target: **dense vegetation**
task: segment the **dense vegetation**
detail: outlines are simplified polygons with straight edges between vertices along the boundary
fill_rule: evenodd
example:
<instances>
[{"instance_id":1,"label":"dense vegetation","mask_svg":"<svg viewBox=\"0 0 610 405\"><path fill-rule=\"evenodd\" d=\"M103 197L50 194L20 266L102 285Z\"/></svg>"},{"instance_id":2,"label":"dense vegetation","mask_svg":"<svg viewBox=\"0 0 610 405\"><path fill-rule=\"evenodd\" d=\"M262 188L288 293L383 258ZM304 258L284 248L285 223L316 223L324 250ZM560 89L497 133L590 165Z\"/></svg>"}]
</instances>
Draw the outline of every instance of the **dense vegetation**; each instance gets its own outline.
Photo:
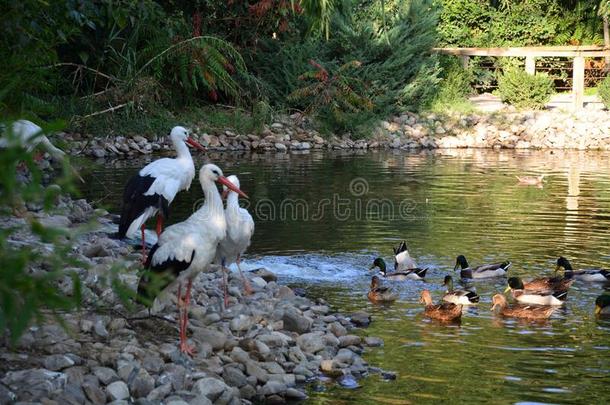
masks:
<instances>
[{"instance_id":1,"label":"dense vegetation","mask_svg":"<svg viewBox=\"0 0 610 405\"><path fill-rule=\"evenodd\" d=\"M151 131L169 127L169 123L201 116L200 108L207 106L232 106L234 116L248 116L247 130L254 130L270 117L272 111L303 112L316 116L324 130L360 132L382 117L404 110L419 111L463 95L463 83L473 77L430 51L435 45L464 46L589 44L603 42L600 17L604 10L597 1L553 0L382 0L253 0L242 2L231 0L71 0L48 2L28 0L0 4L3 34L0 38L0 109L3 116L25 116L45 120L65 118L72 128L87 131ZM444 90L446 79L450 89Z\"/></svg>"}]
</instances>

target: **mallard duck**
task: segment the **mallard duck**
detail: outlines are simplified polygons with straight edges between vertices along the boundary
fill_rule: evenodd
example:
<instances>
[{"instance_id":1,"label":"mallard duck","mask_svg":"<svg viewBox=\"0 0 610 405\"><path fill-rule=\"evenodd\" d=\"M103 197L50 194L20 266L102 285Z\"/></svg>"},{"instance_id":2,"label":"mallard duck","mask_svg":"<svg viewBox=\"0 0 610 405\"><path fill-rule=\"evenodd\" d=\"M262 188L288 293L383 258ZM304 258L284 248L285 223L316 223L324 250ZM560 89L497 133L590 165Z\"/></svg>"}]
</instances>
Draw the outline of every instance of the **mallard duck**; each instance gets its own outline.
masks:
<instances>
[{"instance_id":1,"label":"mallard duck","mask_svg":"<svg viewBox=\"0 0 610 405\"><path fill-rule=\"evenodd\" d=\"M499 313L503 316L508 317L528 319L546 319L554 312L555 308L551 306L540 306L518 305L510 307L508 305L505 296L501 294L495 294L492 298L492 305L491 310L494 311L497 306L500 310Z\"/></svg>"},{"instance_id":2,"label":"mallard duck","mask_svg":"<svg viewBox=\"0 0 610 405\"><path fill-rule=\"evenodd\" d=\"M509 261L498 263L485 265L481 265L477 267L471 268L468 263L464 255L459 255L456 259L456 264L453 271L455 271L461 268L460 274L461 278L468 279L478 279L505 276L512 263Z\"/></svg>"},{"instance_id":3,"label":"mallard duck","mask_svg":"<svg viewBox=\"0 0 610 405\"><path fill-rule=\"evenodd\" d=\"M567 289L559 290L544 289L538 290L531 290L525 289L523 282L519 277L512 277L508 279L508 286L504 292L512 291L513 298L519 302L526 304L545 305L563 305L567 297Z\"/></svg>"},{"instance_id":4,"label":"mallard duck","mask_svg":"<svg viewBox=\"0 0 610 405\"><path fill-rule=\"evenodd\" d=\"M393 248L394 253L395 257L394 268L395 271L400 271L413 269L418 267L414 259L410 255L407 248L406 242L402 241L397 248Z\"/></svg>"},{"instance_id":5,"label":"mallard duck","mask_svg":"<svg viewBox=\"0 0 610 405\"><path fill-rule=\"evenodd\" d=\"M371 280L370 289L367 296L370 301L374 303L383 303L392 302L396 300L397 296L393 293L389 287L384 287L380 286L380 281L377 276L373 276Z\"/></svg>"},{"instance_id":6,"label":"mallard duck","mask_svg":"<svg viewBox=\"0 0 610 405\"><path fill-rule=\"evenodd\" d=\"M573 280L568 279L561 277L540 277L532 280L528 282L523 282L524 288L526 290L542 290L563 291L567 290L572 284Z\"/></svg>"},{"instance_id":7,"label":"mallard duck","mask_svg":"<svg viewBox=\"0 0 610 405\"><path fill-rule=\"evenodd\" d=\"M433 304L432 298L430 292L427 290L422 290L420 298L420 303L426 304L425 305L424 315L430 318L443 321L455 321L461 319L463 305L450 303Z\"/></svg>"},{"instance_id":8,"label":"mallard duck","mask_svg":"<svg viewBox=\"0 0 610 405\"><path fill-rule=\"evenodd\" d=\"M610 315L610 294L608 293L604 293L596 298L595 305L595 313L598 315Z\"/></svg>"},{"instance_id":9,"label":"mallard duck","mask_svg":"<svg viewBox=\"0 0 610 405\"><path fill-rule=\"evenodd\" d=\"M374 261L369 270L373 270L376 267L380 269L380 272L383 277L389 279L401 281L407 279L420 280L424 278L428 268L423 269L419 268L409 269L410 270L396 271L391 273L387 273L386 264L382 258L378 257Z\"/></svg>"},{"instance_id":10,"label":"mallard duck","mask_svg":"<svg viewBox=\"0 0 610 405\"><path fill-rule=\"evenodd\" d=\"M447 275L444 279L444 284L447 289L446 293L443 295L442 299L443 301L455 304L470 305L475 304L479 302L480 298L476 293L472 291L462 290L455 290L453 287L453 280L451 276Z\"/></svg>"},{"instance_id":11,"label":"mallard duck","mask_svg":"<svg viewBox=\"0 0 610 405\"><path fill-rule=\"evenodd\" d=\"M527 185L542 185L544 177L544 175L541 175L537 176L515 176L518 180L520 184Z\"/></svg>"},{"instance_id":12,"label":"mallard duck","mask_svg":"<svg viewBox=\"0 0 610 405\"><path fill-rule=\"evenodd\" d=\"M567 279L573 279L581 281L590 282L606 282L610 281L610 270L600 269L572 270L573 269L569 261L564 257L559 257L557 260L556 269L554 270L559 271L560 269L564 269L564 277Z\"/></svg>"}]
</instances>

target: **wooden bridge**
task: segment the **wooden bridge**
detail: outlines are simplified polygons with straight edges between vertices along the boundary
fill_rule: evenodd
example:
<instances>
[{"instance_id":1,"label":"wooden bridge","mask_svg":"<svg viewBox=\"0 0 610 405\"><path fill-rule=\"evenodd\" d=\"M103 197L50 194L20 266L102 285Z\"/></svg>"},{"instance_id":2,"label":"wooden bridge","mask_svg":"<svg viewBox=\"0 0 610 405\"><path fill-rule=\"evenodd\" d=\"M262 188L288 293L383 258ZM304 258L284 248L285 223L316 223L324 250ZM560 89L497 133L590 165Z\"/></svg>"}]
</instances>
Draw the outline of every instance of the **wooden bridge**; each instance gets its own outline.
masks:
<instances>
[{"instance_id":1,"label":"wooden bridge","mask_svg":"<svg viewBox=\"0 0 610 405\"><path fill-rule=\"evenodd\" d=\"M586 45L584 46L563 46L541 47L520 47L498 48L434 48L434 51L445 54L457 56L461 58L464 69L468 67L470 57L476 56L493 57L525 57L525 70L530 74L535 74L537 58L552 57L564 57L573 59L572 79L572 87L573 107L580 110L583 106L585 83L585 58L598 58L603 57L610 61L610 49L604 49L604 47L593 45Z\"/></svg>"}]
</instances>

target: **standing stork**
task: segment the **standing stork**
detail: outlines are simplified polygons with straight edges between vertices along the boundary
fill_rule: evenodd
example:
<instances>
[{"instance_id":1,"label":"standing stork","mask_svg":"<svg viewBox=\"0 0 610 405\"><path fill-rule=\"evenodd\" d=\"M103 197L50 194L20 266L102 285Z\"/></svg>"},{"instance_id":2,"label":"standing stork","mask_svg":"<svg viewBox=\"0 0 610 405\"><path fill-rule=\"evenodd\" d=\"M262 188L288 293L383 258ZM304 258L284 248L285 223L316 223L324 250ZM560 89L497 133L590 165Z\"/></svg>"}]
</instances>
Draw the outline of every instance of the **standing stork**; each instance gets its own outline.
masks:
<instances>
[{"instance_id":1,"label":"standing stork","mask_svg":"<svg viewBox=\"0 0 610 405\"><path fill-rule=\"evenodd\" d=\"M207 164L200 169L199 178L205 197L205 203L185 221L170 226L162 232L156 245L152 248L145 264L146 271L139 280L138 293L141 302L150 305L159 292L170 290L177 282L178 286L178 302L180 337L180 351L193 356L195 350L187 344L186 334L192 282L198 273L207 269L215 257L219 242L225 238L227 226L221 197L215 184L217 182L224 185L229 189L247 198L243 192L223 176L221 169L212 164ZM185 280L187 283L185 295L181 294L182 284Z\"/></svg>"},{"instance_id":2,"label":"standing stork","mask_svg":"<svg viewBox=\"0 0 610 405\"><path fill-rule=\"evenodd\" d=\"M169 216L169 206L179 191L188 190L195 175L195 167L190 153L187 144L204 151L204 147L189 137L187 129L177 126L172 129L170 135L174 148L177 152L177 158L163 158L152 162L141 169L138 173L130 179L124 189L122 211L117 236L120 240L125 237L131 237L139 230L141 231L143 255L143 261L145 256L145 223L150 217L157 216L156 231L158 237L161 233L164 219Z\"/></svg>"},{"instance_id":3,"label":"standing stork","mask_svg":"<svg viewBox=\"0 0 610 405\"><path fill-rule=\"evenodd\" d=\"M247 296L252 293L251 287L240 267L241 256L250 244L251 238L254 232L254 222L252 217L247 210L239 206L238 193L234 191L229 190L227 186L223 186L223 195L227 200L225 211L225 217L227 225L227 232L225 237L220 243L216 255L215 263L221 263L223 270L229 265L235 262L237 266L244 284L244 290ZM240 186L239 179L234 174L227 178L238 190ZM228 305L225 276L223 276L225 307Z\"/></svg>"},{"instance_id":4,"label":"standing stork","mask_svg":"<svg viewBox=\"0 0 610 405\"><path fill-rule=\"evenodd\" d=\"M54 159L59 160L64 159L66 153L52 144L50 140L43 134L43 129L39 126L28 120L18 120L13 123L11 128L13 137L4 137L0 139L0 147L17 146L24 147L29 153L40 144Z\"/></svg>"}]
</instances>

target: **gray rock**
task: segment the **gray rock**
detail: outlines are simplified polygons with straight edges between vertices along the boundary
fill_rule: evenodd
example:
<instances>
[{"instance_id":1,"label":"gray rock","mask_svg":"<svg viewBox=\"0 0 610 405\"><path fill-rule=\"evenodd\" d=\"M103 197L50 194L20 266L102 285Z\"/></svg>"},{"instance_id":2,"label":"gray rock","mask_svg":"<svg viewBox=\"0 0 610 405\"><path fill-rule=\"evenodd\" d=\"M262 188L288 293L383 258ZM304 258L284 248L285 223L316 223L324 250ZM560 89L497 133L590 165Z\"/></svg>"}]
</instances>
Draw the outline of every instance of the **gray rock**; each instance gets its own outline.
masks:
<instances>
[{"instance_id":1,"label":"gray rock","mask_svg":"<svg viewBox=\"0 0 610 405\"><path fill-rule=\"evenodd\" d=\"M362 327L366 327L370 324L371 320L371 316L368 313L361 311L360 312L356 312L351 315L350 318L352 323L357 326Z\"/></svg>"},{"instance_id":2,"label":"gray rock","mask_svg":"<svg viewBox=\"0 0 610 405\"><path fill-rule=\"evenodd\" d=\"M328 328L330 332L334 334L337 338L339 338L343 336L346 336L348 332L346 328L338 322L334 322L330 324Z\"/></svg>"},{"instance_id":3,"label":"gray rock","mask_svg":"<svg viewBox=\"0 0 610 405\"><path fill-rule=\"evenodd\" d=\"M209 377L208 378L204 378L197 381L195 383L192 391L197 395L201 395L206 397L213 402L217 400L222 394L226 390L230 389L224 382L218 379Z\"/></svg>"},{"instance_id":4,"label":"gray rock","mask_svg":"<svg viewBox=\"0 0 610 405\"><path fill-rule=\"evenodd\" d=\"M78 405L85 403L86 399L85 394L80 385L72 384L67 384L61 391L52 396L55 400L61 404Z\"/></svg>"},{"instance_id":5,"label":"gray rock","mask_svg":"<svg viewBox=\"0 0 610 405\"><path fill-rule=\"evenodd\" d=\"M42 225L46 227L63 228L68 228L71 224L69 218L63 215L55 215L53 216L48 216L39 218L38 220Z\"/></svg>"},{"instance_id":6,"label":"gray rock","mask_svg":"<svg viewBox=\"0 0 610 405\"><path fill-rule=\"evenodd\" d=\"M104 149L99 148L95 148L91 150L91 153L94 157L99 158L104 158L106 155L106 153Z\"/></svg>"},{"instance_id":7,"label":"gray rock","mask_svg":"<svg viewBox=\"0 0 610 405\"><path fill-rule=\"evenodd\" d=\"M212 405L213 403L207 397L203 395L200 395L196 397L189 401L188 405Z\"/></svg>"},{"instance_id":8,"label":"gray rock","mask_svg":"<svg viewBox=\"0 0 610 405\"><path fill-rule=\"evenodd\" d=\"M187 379L187 375L185 367L181 365L173 364L166 364L164 371L158 379L160 384L170 383L175 391L179 391L184 389Z\"/></svg>"},{"instance_id":9,"label":"gray rock","mask_svg":"<svg viewBox=\"0 0 610 405\"><path fill-rule=\"evenodd\" d=\"M138 370L136 377L130 380L128 385L131 393L134 398L138 398L145 397L152 391L155 385L155 381L153 377L143 367Z\"/></svg>"},{"instance_id":10,"label":"gray rock","mask_svg":"<svg viewBox=\"0 0 610 405\"><path fill-rule=\"evenodd\" d=\"M102 318L99 318L95 321L94 326L94 333L100 337L105 338L109 336L109 334L106 328L105 323Z\"/></svg>"},{"instance_id":11,"label":"gray rock","mask_svg":"<svg viewBox=\"0 0 610 405\"><path fill-rule=\"evenodd\" d=\"M147 395L146 399L153 402L162 400L170 394L172 390L172 386L171 383L166 383L155 388Z\"/></svg>"},{"instance_id":12,"label":"gray rock","mask_svg":"<svg viewBox=\"0 0 610 405\"><path fill-rule=\"evenodd\" d=\"M227 385L234 387L240 388L248 383L246 377L239 368L230 366L225 366L222 376Z\"/></svg>"},{"instance_id":13,"label":"gray rock","mask_svg":"<svg viewBox=\"0 0 610 405\"><path fill-rule=\"evenodd\" d=\"M3 384L13 392L19 393L19 398L28 398L37 399L47 397L51 392L63 389L67 382L67 377L65 373L55 372L44 369L26 369L28 370L10 371L1 380Z\"/></svg>"},{"instance_id":14,"label":"gray rock","mask_svg":"<svg viewBox=\"0 0 610 405\"><path fill-rule=\"evenodd\" d=\"M287 146L282 143L277 142L274 146L275 146L276 150L279 151L283 152L287 151Z\"/></svg>"},{"instance_id":15,"label":"gray rock","mask_svg":"<svg viewBox=\"0 0 610 405\"><path fill-rule=\"evenodd\" d=\"M142 366L148 371L152 373L158 374L162 370L165 363L158 355L154 354L149 354L143 358L142 362Z\"/></svg>"},{"instance_id":16,"label":"gray rock","mask_svg":"<svg viewBox=\"0 0 610 405\"><path fill-rule=\"evenodd\" d=\"M252 318L246 315L241 314L231 320L230 325L230 329L234 332L241 332L246 331L253 325L253 321Z\"/></svg>"},{"instance_id":17,"label":"gray rock","mask_svg":"<svg viewBox=\"0 0 610 405\"><path fill-rule=\"evenodd\" d=\"M293 388L287 388L285 394L286 397L291 399L298 400L298 401L307 399L308 397L305 393L297 389Z\"/></svg>"},{"instance_id":18,"label":"gray rock","mask_svg":"<svg viewBox=\"0 0 610 405\"><path fill-rule=\"evenodd\" d=\"M181 399L174 399L176 400L172 400L168 402L167 401L167 405L189 405L189 403Z\"/></svg>"},{"instance_id":19,"label":"gray rock","mask_svg":"<svg viewBox=\"0 0 610 405\"><path fill-rule=\"evenodd\" d=\"M193 336L193 339L200 342L206 342L210 344L214 350L219 350L223 349L227 340L225 333L213 329L207 328L197 328Z\"/></svg>"},{"instance_id":20,"label":"gray rock","mask_svg":"<svg viewBox=\"0 0 610 405\"><path fill-rule=\"evenodd\" d=\"M92 370L93 374L97 377L102 384L107 385L120 379L117 373L113 369L106 367L94 367Z\"/></svg>"},{"instance_id":21,"label":"gray rock","mask_svg":"<svg viewBox=\"0 0 610 405\"><path fill-rule=\"evenodd\" d=\"M128 386L122 381L115 381L106 387L107 397L110 401L121 400L126 400L130 397L129 390Z\"/></svg>"},{"instance_id":22,"label":"gray rock","mask_svg":"<svg viewBox=\"0 0 610 405\"><path fill-rule=\"evenodd\" d=\"M384 343L382 338L377 337L365 337L364 340L365 345L369 347L376 347L383 346Z\"/></svg>"},{"instance_id":23,"label":"gray rock","mask_svg":"<svg viewBox=\"0 0 610 405\"><path fill-rule=\"evenodd\" d=\"M311 329L313 322L311 319L299 314L297 310L293 308L288 308L290 309L285 310L282 320L284 324L284 329L301 334L309 332Z\"/></svg>"},{"instance_id":24,"label":"gray rock","mask_svg":"<svg viewBox=\"0 0 610 405\"><path fill-rule=\"evenodd\" d=\"M240 363L245 364L251 360L249 354L241 348L239 347L234 347L231 352L230 355L231 359L236 362Z\"/></svg>"},{"instance_id":25,"label":"gray rock","mask_svg":"<svg viewBox=\"0 0 610 405\"><path fill-rule=\"evenodd\" d=\"M246 385L242 387L239 390L241 398L248 399L249 399L253 398L256 394L256 389L251 385Z\"/></svg>"},{"instance_id":26,"label":"gray rock","mask_svg":"<svg viewBox=\"0 0 610 405\"><path fill-rule=\"evenodd\" d=\"M265 396L269 396L271 395L284 393L287 389L287 386L283 383L276 381L268 381L261 389L260 393Z\"/></svg>"},{"instance_id":27,"label":"gray rock","mask_svg":"<svg viewBox=\"0 0 610 405\"><path fill-rule=\"evenodd\" d=\"M269 377L268 378L268 373L255 362L253 361L248 361L246 364L246 370L247 374L254 377L261 383L265 383L268 381Z\"/></svg>"},{"instance_id":28,"label":"gray rock","mask_svg":"<svg viewBox=\"0 0 610 405\"><path fill-rule=\"evenodd\" d=\"M56 354L54 355L48 356L43 360L43 364L46 369L53 371L59 371L72 366L76 363L73 360L65 355Z\"/></svg>"},{"instance_id":29,"label":"gray rock","mask_svg":"<svg viewBox=\"0 0 610 405\"><path fill-rule=\"evenodd\" d=\"M98 378L93 375L88 375L84 377L84 381L82 384L82 388L85 394L89 400L95 404L106 404L106 395L99 385Z\"/></svg>"},{"instance_id":30,"label":"gray rock","mask_svg":"<svg viewBox=\"0 0 610 405\"><path fill-rule=\"evenodd\" d=\"M251 270L250 273L255 275L256 276L260 277L267 282L276 281L277 281L277 276L272 272L264 268L257 268L259 269Z\"/></svg>"},{"instance_id":31,"label":"gray rock","mask_svg":"<svg viewBox=\"0 0 610 405\"><path fill-rule=\"evenodd\" d=\"M339 347L357 346L361 344L361 339L359 336L353 335L344 335L346 336L341 336L337 339L339 339Z\"/></svg>"},{"instance_id":32,"label":"gray rock","mask_svg":"<svg viewBox=\"0 0 610 405\"><path fill-rule=\"evenodd\" d=\"M315 333L307 333L302 335L297 338L297 344L304 352L309 353L315 353L324 349L325 347L325 343L322 337L319 333L313 332Z\"/></svg>"}]
</instances>

